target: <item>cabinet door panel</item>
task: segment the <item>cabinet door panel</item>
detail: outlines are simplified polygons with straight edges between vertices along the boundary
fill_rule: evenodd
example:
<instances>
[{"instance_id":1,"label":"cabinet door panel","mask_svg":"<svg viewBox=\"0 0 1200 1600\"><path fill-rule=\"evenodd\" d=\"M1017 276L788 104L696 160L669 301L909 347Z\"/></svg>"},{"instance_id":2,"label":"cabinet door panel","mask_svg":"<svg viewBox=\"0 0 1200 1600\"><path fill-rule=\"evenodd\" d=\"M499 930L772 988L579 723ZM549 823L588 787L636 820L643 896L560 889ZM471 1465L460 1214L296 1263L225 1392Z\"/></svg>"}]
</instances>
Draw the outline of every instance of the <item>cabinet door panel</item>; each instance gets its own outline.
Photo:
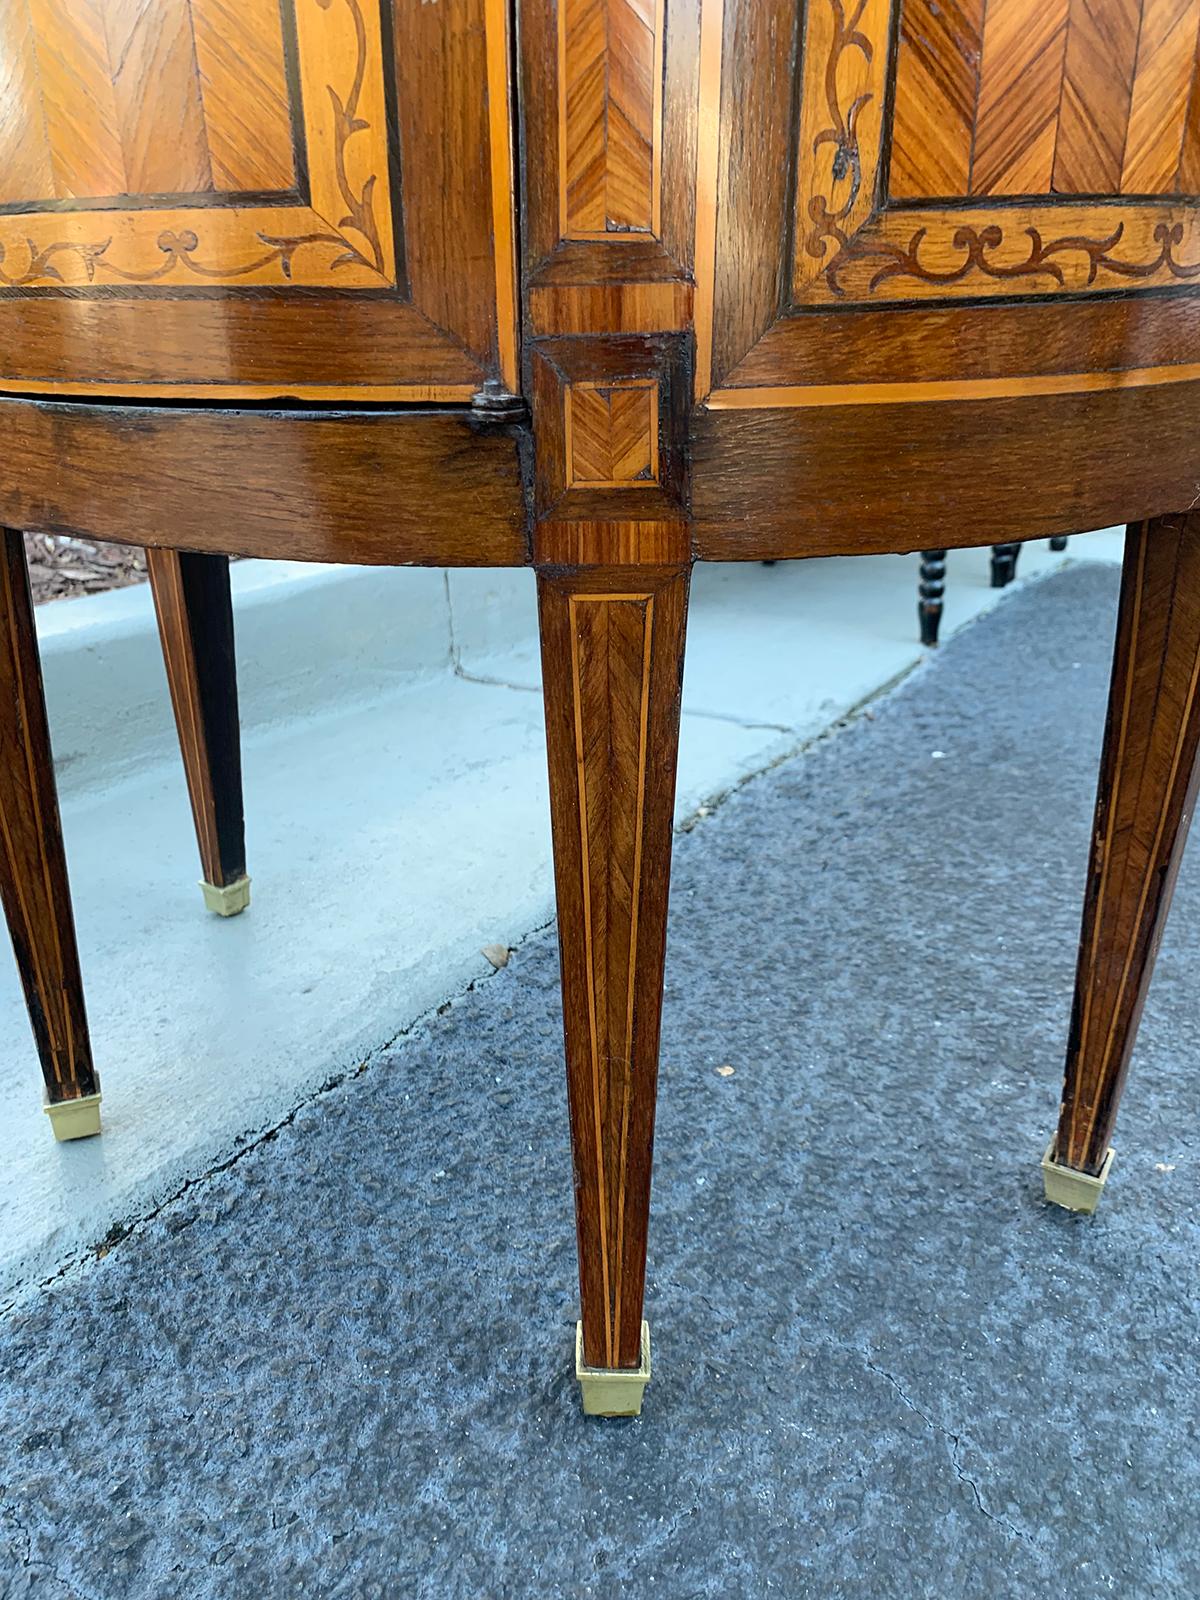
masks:
<instances>
[{"instance_id":1,"label":"cabinet door panel","mask_svg":"<svg viewBox=\"0 0 1200 1600\"><path fill-rule=\"evenodd\" d=\"M191 0L32 0L0 6L0 385L18 391L466 400L491 378L515 388L515 315L507 15L501 0Z\"/></svg>"},{"instance_id":2,"label":"cabinet door panel","mask_svg":"<svg viewBox=\"0 0 1200 1600\"><path fill-rule=\"evenodd\" d=\"M703 51L714 65L702 85L701 126L711 116L719 126L718 150L697 180L715 210L710 236L697 242L698 393L714 407L749 404L747 388L808 389L779 399L778 404L833 403L832 387L846 385L842 334L853 311L861 384L923 381L922 349L952 344L963 326L970 376L1019 394L1025 376L1062 384L1070 375L1112 371L1114 385L1167 368L1172 381L1200 362L1200 323L1193 298L1200 289L1200 89L1195 69L1200 39L1199 0L980 0L705 0ZM1042 306L1036 342L1027 335L1033 305ZM1121 308L1131 298L1147 310L1144 317ZM1093 317L1077 315L1083 301L1097 302ZM1169 310L1149 312L1154 298L1171 301ZM843 401L870 400L865 389Z\"/></svg>"}]
</instances>

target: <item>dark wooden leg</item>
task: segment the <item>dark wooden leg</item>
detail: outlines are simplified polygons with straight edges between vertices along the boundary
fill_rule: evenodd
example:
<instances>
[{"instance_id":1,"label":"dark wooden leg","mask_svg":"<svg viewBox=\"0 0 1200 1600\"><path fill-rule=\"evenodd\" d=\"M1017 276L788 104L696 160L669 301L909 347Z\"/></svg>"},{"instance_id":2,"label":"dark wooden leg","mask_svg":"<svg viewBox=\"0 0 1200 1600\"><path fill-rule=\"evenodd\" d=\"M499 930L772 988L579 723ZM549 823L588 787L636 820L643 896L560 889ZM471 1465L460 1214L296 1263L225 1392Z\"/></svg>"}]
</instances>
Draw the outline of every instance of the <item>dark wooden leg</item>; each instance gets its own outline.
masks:
<instances>
[{"instance_id":1,"label":"dark wooden leg","mask_svg":"<svg viewBox=\"0 0 1200 1600\"><path fill-rule=\"evenodd\" d=\"M1020 542L993 544L991 559L991 586L995 588L1005 587L1015 579L1020 547Z\"/></svg>"},{"instance_id":2,"label":"dark wooden leg","mask_svg":"<svg viewBox=\"0 0 1200 1600\"><path fill-rule=\"evenodd\" d=\"M1053 536L1049 541L1049 547L1051 551L1058 553L1065 551L1068 547L1069 535Z\"/></svg>"},{"instance_id":3,"label":"dark wooden leg","mask_svg":"<svg viewBox=\"0 0 1200 1600\"><path fill-rule=\"evenodd\" d=\"M921 551L918 612L921 644L933 647L937 645L942 614L947 550L942 548Z\"/></svg>"},{"instance_id":4,"label":"dark wooden leg","mask_svg":"<svg viewBox=\"0 0 1200 1600\"><path fill-rule=\"evenodd\" d=\"M688 575L687 568L552 570L539 574L539 597L568 1082L573 1148L582 1312L577 1358L586 1411L626 1415L639 1409L650 1354L642 1314Z\"/></svg>"},{"instance_id":5,"label":"dark wooden leg","mask_svg":"<svg viewBox=\"0 0 1200 1600\"><path fill-rule=\"evenodd\" d=\"M1106 1171L1117 1109L1194 802L1200 734L1200 513L1159 518L1128 528L1113 671L1098 792L1061 1112L1056 1142L1046 1161L1047 1196L1080 1211L1094 1209Z\"/></svg>"},{"instance_id":6,"label":"dark wooden leg","mask_svg":"<svg viewBox=\"0 0 1200 1600\"><path fill-rule=\"evenodd\" d=\"M64 1141L100 1132L100 1085L92 1061L61 829L32 604L22 534L4 529L0 568L0 890L46 1085L47 1107L56 1138Z\"/></svg>"},{"instance_id":7,"label":"dark wooden leg","mask_svg":"<svg viewBox=\"0 0 1200 1600\"><path fill-rule=\"evenodd\" d=\"M246 870L239 728L232 610L227 557L149 548L148 566L203 871L201 886L207 907L223 916L233 916L248 906L250 885Z\"/></svg>"}]
</instances>

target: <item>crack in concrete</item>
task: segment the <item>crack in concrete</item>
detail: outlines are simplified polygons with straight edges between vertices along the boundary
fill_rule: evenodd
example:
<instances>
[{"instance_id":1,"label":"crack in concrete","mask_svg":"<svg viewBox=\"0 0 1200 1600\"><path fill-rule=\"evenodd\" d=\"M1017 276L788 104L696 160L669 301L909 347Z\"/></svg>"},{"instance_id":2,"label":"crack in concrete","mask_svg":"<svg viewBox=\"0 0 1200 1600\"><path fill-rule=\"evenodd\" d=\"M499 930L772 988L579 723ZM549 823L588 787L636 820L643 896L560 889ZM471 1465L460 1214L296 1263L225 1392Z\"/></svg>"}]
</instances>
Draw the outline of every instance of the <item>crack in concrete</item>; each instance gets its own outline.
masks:
<instances>
[{"instance_id":1,"label":"crack in concrete","mask_svg":"<svg viewBox=\"0 0 1200 1600\"><path fill-rule=\"evenodd\" d=\"M890 1385L904 1405L922 1419L927 1426L951 1442L951 1463L957 1477L970 1487L977 1508L984 1517L1003 1529L1010 1535L1036 1548L1036 1542L1032 1536L1017 1526L1008 1517L991 1512L984 1501L978 1482L964 1468L961 1461L962 1439L960 1435L947 1428L932 1417L908 1395L897 1378L875 1362L864 1352L858 1351L866 1367Z\"/></svg>"},{"instance_id":2,"label":"crack in concrete","mask_svg":"<svg viewBox=\"0 0 1200 1600\"><path fill-rule=\"evenodd\" d=\"M16 1533L16 1543L23 1544L24 1549L19 1558L23 1569L30 1573L36 1573L55 1585L71 1600L81 1600L81 1592L47 1563L34 1558L32 1534L12 1501L6 1500L0 1503L0 1511L13 1526Z\"/></svg>"},{"instance_id":3,"label":"crack in concrete","mask_svg":"<svg viewBox=\"0 0 1200 1600\"><path fill-rule=\"evenodd\" d=\"M455 990L449 997L428 1008L373 1049L357 1063L332 1076L294 1104L287 1113L259 1133L247 1138L235 1151L191 1177L156 1204L110 1226L105 1236L73 1255L46 1279L21 1285L15 1294L0 1306L1 1321L37 1293L93 1265L145 1229L199 1186L233 1167L253 1151L274 1140L304 1110L371 1070L390 1050L471 994L480 983L494 980L501 969L485 971ZM512 943L510 950L515 951L553 925L552 918L527 931Z\"/></svg>"},{"instance_id":4,"label":"crack in concrete","mask_svg":"<svg viewBox=\"0 0 1200 1600\"><path fill-rule=\"evenodd\" d=\"M360 1062L333 1076L293 1105L285 1116L250 1138L230 1155L206 1167L153 1206L112 1224L105 1236L71 1256L46 1278L22 1284L0 1307L0 1321L35 1294L84 1269L144 1229L195 1188L232 1167L252 1151L274 1139L303 1110L369 1069L381 1056L474 990L477 983L496 976L488 971L452 993L446 1000L430 1007L368 1053ZM888 695L924 664L917 661L869 693L819 733L775 753L768 761L741 776L737 781L703 801L699 807L676 824L676 833L690 832L749 783L845 731L860 720L874 702ZM444 574L449 618L452 670L465 680L455 636L448 573ZM556 920L552 917L521 935L510 948L515 950L550 927Z\"/></svg>"}]
</instances>

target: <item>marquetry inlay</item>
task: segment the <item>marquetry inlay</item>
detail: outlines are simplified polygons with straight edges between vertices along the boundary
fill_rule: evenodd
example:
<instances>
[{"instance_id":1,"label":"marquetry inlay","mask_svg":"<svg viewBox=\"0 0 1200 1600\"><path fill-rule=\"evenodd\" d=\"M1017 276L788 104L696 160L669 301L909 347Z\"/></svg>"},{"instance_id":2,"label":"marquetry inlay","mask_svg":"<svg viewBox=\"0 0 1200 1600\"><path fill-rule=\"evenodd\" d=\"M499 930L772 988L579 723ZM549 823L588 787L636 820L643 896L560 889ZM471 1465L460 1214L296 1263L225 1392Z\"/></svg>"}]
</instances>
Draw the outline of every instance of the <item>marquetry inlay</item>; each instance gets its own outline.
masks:
<instances>
[{"instance_id":1,"label":"marquetry inlay","mask_svg":"<svg viewBox=\"0 0 1200 1600\"><path fill-rule=\"evenodd\" d=\"M558 27L560 229L564 239L602 239L615 234L659 233L662 103L663 0L559 0Z\"/></svg>"},{"instance_id":2,"label":"marquetry inlay","mask_svg":"<svg viewBox=\"0 0 1200 1600\"><path fill-rule=\"evenodd\" d=\"M812 0L806 9L798 143L793 297L805 303L1038 295L1169 286L1200 278L1200 215L1193 197L1200 181L1200 95L1195 68L1200 30L1200 0L950 0ZM885 79L893 29L898 31L890 148L883 123Z\"/></svg>"},{"instance_id":3,"label":"marquetry inlay","mask_svg":"<svg viewBox=\"0 0 1200 1600\"><path fill-rule=\"evenodd\" d=\"M626 1142L632 1085L643 832L641 816L645 801L654 597L649 593L602 594L570 596L569 612L584 935L589 1069L596 1147L594 1168L606 1321L605 1365L615 1365L615 1334L621 1323Z\"/></svg>"},{"instance_id":4,"label":"marquetry inlay","mask_svg":"<svg viewBox=\"0 0 1200 1600\"><path fill-rule=\"evenodd\" d=\"M889 192L893 198L919 199L974 195L1128 194L1163 195L1187 191L1184 170L1194 176L1200 105L1190 110L1200 19L1200 0L988 0L978 0L902 0Z\"/></svg>"},{"instance_id":5,"label":"marquetry inlay","mask_svg":"<svg viewBox=\"0 0 1200 1600\"><path fill-rule=\"evenodd\" d=\"M295 0L282 13L293 32L300 104L288 94L284 33L278 0L216 0L32 0L0 7L0 283L8 287L172 284L276 284L376 288L395 281L379 0ZM297 191L297 143L307 155L307 193Z\"/></svg>"},{"instance_id":6,"label":"marquetry inlay","mask_svg":"<svg viewBox=\"0 0 1200 1600\"><path fill-rule=\"evenodd\" d=\"M658 390L653 379L612 385L574 383L564 389L567 488L618 488L643 485L658 479Z\"/></svg>"}]
</instances>

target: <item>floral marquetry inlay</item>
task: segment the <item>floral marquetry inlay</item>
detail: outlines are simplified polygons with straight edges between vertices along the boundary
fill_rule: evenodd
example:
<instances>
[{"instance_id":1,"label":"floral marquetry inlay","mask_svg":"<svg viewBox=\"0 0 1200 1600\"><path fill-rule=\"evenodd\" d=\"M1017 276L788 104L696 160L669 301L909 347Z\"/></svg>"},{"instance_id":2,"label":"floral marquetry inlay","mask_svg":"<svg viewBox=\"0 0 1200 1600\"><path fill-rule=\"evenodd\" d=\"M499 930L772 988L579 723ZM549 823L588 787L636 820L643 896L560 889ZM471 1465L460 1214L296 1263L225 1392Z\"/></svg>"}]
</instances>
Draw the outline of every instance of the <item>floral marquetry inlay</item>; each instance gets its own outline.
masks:
<instances>
[{"instance_id":1,"label":"floral marquetry inlay","mask_svg":"<svg viewBox=\"0 0 1200 1600\"><path fill-rule=\"evenodd\" d=\"M1180 286L1200 276L1200 215L1193 197L1200 186L1200 95L1195 68L1200 38L1200 0L988 0L813 0L805 7L792 285L796 304L1065 294ZM884 127L885 79L893 49L896 62L889 129Z\"/></svg>"},{"instance_id":2,"label":"floral marquetry inlay","mask_svg":"<svg viewBox=\"0 0 1200 1600\"><path fill-rule=\"evenodd\" d=\"M379 0L294 0L295 41L301 104L289 112L301 121L308 168L308 196L269 188L293 181L292 138L277 39L269 40L261 61L247 60L249 25L260 9L254 0L241 18L244 38L204 33L205 0L192 17L196 32L171 32L176 0L150 0L126 39L89 29L92 11L69 14L35 5L29 16L45 22L7 40L7 76L0 80L0 156L16 152L17 116L39 112L47 148L32 147L27 131L19 151L30 200L59 191L53 209L33 209L14 191L11 167L5 189L11 209L0 208L0 285L11 287L172 284L270 284L378 288L395 281ZM184 186L173 196L131 187L161 136L152 123L163 102L155 97L154 73L164 61L177 78L176 92L194 91L190 127L195 147L186 161L154 171L154 179ZM222 195L218 186L238 178L264 181L260 193ZM239 115L221 119L223 84L235 95ZM71 145L81 122L90 128L88 152ZM53 115L69 88L73 123ZM78 195L107 195L77 208L70 203ZM112 154L98 169L97 142ZM65 87L63 62L74 65ZM145 77L128 81L138 65Z\"/></svg>"}]
</instances>

